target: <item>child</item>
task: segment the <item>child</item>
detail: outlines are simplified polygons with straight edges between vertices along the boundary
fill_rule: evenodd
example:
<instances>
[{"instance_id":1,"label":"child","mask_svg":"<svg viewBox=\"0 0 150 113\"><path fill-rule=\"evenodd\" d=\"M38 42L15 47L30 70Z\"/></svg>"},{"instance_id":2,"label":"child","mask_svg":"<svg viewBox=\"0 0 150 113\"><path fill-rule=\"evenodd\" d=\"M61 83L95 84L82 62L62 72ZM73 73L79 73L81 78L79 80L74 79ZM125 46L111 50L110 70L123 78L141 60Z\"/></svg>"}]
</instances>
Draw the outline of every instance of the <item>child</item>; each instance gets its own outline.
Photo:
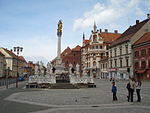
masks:
<instances>
[{"instance_id":1,"label":"child","mask_svg":"<svg viewBox=\"0 0 150 113\"><path fill-rule=\"evenodd\" d=\"M113 97L113 101L117 101L117 95L116 97L117 90L117 86L116 88L115 82L112 82L112 89Z\"/></svg>"}]
</instances>

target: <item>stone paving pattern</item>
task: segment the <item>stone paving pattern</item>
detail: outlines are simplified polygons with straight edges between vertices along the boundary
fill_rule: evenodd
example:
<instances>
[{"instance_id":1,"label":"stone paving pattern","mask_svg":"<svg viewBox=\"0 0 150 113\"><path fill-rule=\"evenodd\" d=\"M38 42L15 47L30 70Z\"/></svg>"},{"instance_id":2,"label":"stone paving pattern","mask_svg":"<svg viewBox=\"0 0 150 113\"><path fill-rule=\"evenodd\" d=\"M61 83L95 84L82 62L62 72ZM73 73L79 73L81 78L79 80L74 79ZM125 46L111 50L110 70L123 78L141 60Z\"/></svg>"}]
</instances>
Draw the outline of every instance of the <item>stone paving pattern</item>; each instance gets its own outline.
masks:
<instances>
[{"instance_id":1,"label":"stone paving pattern","mask_svg":"<svg viewBox=\"0 0 150 113\"><path fill-rule=\"evenodd\" d=\"M136 102L136 93L134 96L134 101L133 103L129 102L127 102L127 92L126 87L127 81L120 81L116 83L118 90L117 97L118 95L118 101L116 102L112 101L111 84L112 83L108 80L95 80L97 87L98 88L93 88L73 89L42 89L44 90L38 89L34 89L29 91L23 92L15 93L8 97L6 100L19 102L24 103L29 103L29 104L45 106L49 107L53 107L53 108L45 110L34 112L35 113L100 113L98 112L105 113L149 113L150 109L150 82L143 82L142 87L141 93L142 97L142 102L140 103Z\"/></svg>"}]
</instances>

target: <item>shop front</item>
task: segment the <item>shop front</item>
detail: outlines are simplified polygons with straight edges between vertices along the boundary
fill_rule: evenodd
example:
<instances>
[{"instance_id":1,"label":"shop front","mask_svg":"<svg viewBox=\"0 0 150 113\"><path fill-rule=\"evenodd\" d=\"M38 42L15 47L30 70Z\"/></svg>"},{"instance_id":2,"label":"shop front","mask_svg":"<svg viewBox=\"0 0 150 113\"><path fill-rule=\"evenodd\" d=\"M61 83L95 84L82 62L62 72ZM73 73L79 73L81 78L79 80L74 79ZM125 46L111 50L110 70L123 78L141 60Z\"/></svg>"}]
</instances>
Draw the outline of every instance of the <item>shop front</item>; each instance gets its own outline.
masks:
<instances>
[{"instance_id":1,"label":"shop front","mask_svg":"<svg viewBox=\"0 0 150 113\"><path fill-rule=\"evenodd\" d=\"M142 70L139 70L135 71L136 75L137 80L138 79L145 80L150 80L150 70L140 69Z\"/></svg>"},{"instance_id":2,"label":"shop front","mask_svg":"<svg viewBox=\"0 0 150 113\"><path fill-rule=\"evenodd\" d=\"M146 70L144 69L139 70L135 71L136 77L138 79L139 79L143 80L146 76Z\"/></svg>"},{"instance_id":3,"label":"shop front","mask_svg":"<svg viewBox=\"0 0 150 113\"><path fill-rule=\"evenodd\" d=\"M109 70L109 79L117 79L117 68L112 68L110 69Z\"/></svg>"},{"instance_id":4,"label":"shop front","mask_svg":"<svg viewBox=\"0 0 150 113\"><path fill-rule=\"evenodd\" d=\"M122 79L125 80L129 79L129 72L127 72L127 68L119 68L118 71L117 75L118 79Z\"/></svg>"}]
</instances>

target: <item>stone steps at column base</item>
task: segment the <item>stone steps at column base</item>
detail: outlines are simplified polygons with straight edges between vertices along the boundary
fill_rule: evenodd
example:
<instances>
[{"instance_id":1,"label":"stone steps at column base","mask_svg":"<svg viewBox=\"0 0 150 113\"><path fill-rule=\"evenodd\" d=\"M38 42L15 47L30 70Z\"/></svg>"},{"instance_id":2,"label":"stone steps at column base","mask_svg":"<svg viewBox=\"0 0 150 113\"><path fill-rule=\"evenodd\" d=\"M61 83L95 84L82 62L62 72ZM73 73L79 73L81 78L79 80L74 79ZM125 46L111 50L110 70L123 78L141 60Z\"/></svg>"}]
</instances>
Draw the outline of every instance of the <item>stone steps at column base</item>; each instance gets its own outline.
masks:
<instances>
[{"instance_id":1,"label":"stone steps at column base","mask_svg":"<svg viewBox=\"0 0 150 113\"><path fill-rule=\"evenodd\" d=\"M27 85L26 83L26 88L43 88L58 89L72 89L87 88L96 88L96 85L94 83L90 83L86 84L82 83L73 84L69 83L54 83L56 84L43 83L39 84L35 83L28 83Z\"/></svg>"},{"instance_id":2,"label":"stone steps at column base","mask_svg":"<svg viewBox=\"0 0 150 113\"><path fill-rule=\"evenodd\" d=\"M93 83L88 83L88 88L96 88L96 85Z\"/></svg>"},{"instance_id":3,"label":"stone steps at column base","mask_svg":"<svg viewBox=\"0 0 150 113\"><path fill-rule=\"evenodd\" d=\"M77 84L63 83L55 83L57 84L52 84L50 85L50 89L79 89L80 88Z\"/></svg>"},{"instance_id":4,"label":"stone steps at column base","mask_svg":"<svg viewBox=\"0 0 150 113\"><path fill-rule=\"evenodd\" d=\"M81 88L96 88L96 85L93 83L86 83L88 84L82 83L78 83L77 85Z\"/></svg>"}]
</instances>

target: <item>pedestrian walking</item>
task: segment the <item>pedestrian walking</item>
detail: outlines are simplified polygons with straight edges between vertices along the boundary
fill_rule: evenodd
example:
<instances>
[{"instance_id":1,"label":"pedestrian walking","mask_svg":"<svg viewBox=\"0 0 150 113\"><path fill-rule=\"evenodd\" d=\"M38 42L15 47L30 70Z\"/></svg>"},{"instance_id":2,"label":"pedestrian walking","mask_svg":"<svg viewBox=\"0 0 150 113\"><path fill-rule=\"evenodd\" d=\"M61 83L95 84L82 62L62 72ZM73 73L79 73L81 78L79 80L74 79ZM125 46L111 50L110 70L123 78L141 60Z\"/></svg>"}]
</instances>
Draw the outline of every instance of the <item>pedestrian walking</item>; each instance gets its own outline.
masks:
<instances>
[{"instance_id":1,"label":"pedestrian walking","mask_svg":"<svg viewBox=\"0 0 150 113\"><path fill-rule=\"evenodd\" d=\"M116 87L114 80L112 83L112 89L113 97L113 101L117 101L117 95L116 97L117 89L117 85Z\"/></svg>"},{"instance_id":2,"label":"pedestrian walking","mask_svg":"<svg viewBox=\"0 0 150 113\"><path fill-rule=\"evenodd\" d=\"M129 103L129 99L131 98L129 98L131 93L130 90L131 92L130 87L130 82L128 82L126 86L128 92L127 99Z\"/></svg>"},{"instance_id":3,"label":"pedestrian walking","mask_svg":"<svg viewBox=\"0 0 150 113\"><path fill-rule=\"evenodd\" d=\"M132 103L133 101L133 96L135 88L135 82L134 78L130 78L132 79L129 79L130 87L129 91L130 90L129 92L129 96L128 99L129 97L128 102L131 100Z\"/></svg>"},{"instance_id":4,"label":"pedestrian walking","mask_svg":"<svg viewBox=\"0 0 150 113\"><path fill-rule=\"evenodd\" d=\"M140 79L138 79L135 84L136 88L137 98L137 102L141 102L141 95L140 97L141 86L142 84Z\"/></svg>"}]
</instances>

